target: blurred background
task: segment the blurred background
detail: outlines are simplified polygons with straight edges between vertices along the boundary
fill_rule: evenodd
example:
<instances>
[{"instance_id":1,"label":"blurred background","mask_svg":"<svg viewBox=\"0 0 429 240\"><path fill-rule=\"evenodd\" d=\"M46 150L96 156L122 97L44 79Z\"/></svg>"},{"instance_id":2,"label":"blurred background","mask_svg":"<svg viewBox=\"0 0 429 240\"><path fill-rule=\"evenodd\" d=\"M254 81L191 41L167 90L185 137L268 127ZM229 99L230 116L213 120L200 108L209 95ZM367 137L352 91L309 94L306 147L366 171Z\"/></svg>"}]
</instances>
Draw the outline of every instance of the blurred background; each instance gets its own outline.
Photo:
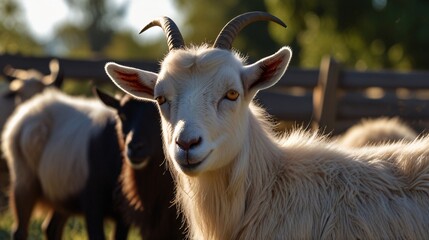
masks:
<instances>
[{"instance_id":1,"label":"blurred background","mask_svg":"<svg viewBox=\"0 0 429 240\"><path fill-rule=\"evenodd\" d=\"M394 69L399 70L409 70L428 69L428 58L426 52L429 47L429 0L371 0L353 1L331 0L327 1L305 0L222 0L213 1L205 0L196 1L174 0L153 1L145 0L37 0L0 0L0 54L17 54L37 56L44 55L75 58L98 58L159 60L167 52L166 44L161 30L151 30L139 36L138 31L152 19L161 15L167 15L177 23L182 32L187 43L199 44L203 42L212 42L224 24L233 17L241 13L254 10L267 11L279 17L289 26L286 30L271 23L259 23L246 28L234 43L235 48L255 59L271 54L283 45L291 45L294 51L293 66L305 68L317 68L323 55L330 55L348 67L360 70Z\"/></svg>"},{"instance_id":2,"label":"blurred background","mask_svg":"<svg viewBox=\"0 0 429 240\"><path fill-rule=\"evenodd\" d=\"M288 85L288 91L296 93L298 89L289 87L298 84L308 88L305 93L300 93L306 104L302 105L293 102L285 109L283 102L273 98L277 105L267 105L282 112L296 110L303 121L313 118L313 107L312 88L316 85L319 67L324 56L331 56L345 68L361 71L372 71L391 70L400 72L429 70L429 0L423 0L317 0L202 0L196 1L174 0L9 0L0 0L0 56L47 57L42 61L47 62L49 58L61 58L63 62L70 59L81 59L98 61L100 67L87 67L81 70L82 79L78 81L65 81L63 88L66 93L91 95L91 81L86 81L84 71L99 71L105 83L110 83L110 91L117 90L108 79L102 68L107 60L158 63L168 51L165 37L160 29L152 29L139 36L140 29L156 17L164 15L173 19L180 29L187 44L212 43L223 26L232 18L242 13L255 10L268 12L280 18L288 25L287 30L273 23L261 22L253 24L242 31L234 42L233 47L249 57L249 62L272 54L286 44L292 47L294 54L291 65L296 69L309 69L310 84L299 81L300 71L290 74L287 83L297 76L296 81ZM0 167L5 171L0 171L0 239L8 238L12 221L9 213L2 211L7 209L6 193L8 184L5 162L0 160ZM85 239L82 221L72 221L68 231L76 231L81 235L69 234L67 239ZM388 109L369 102L364 108L372 106L377 115L380 109ZM429 91L426 91L424 100L419 101L426 106L415 111L425 112ZM39 225L32 225L33 236L41 236ZM0 74L0 89L4 90L9 87ZM418 85L426 82L427 78L419 77ZM354 106L351 112L357 111Z\"/></svg>"}]
</instances>

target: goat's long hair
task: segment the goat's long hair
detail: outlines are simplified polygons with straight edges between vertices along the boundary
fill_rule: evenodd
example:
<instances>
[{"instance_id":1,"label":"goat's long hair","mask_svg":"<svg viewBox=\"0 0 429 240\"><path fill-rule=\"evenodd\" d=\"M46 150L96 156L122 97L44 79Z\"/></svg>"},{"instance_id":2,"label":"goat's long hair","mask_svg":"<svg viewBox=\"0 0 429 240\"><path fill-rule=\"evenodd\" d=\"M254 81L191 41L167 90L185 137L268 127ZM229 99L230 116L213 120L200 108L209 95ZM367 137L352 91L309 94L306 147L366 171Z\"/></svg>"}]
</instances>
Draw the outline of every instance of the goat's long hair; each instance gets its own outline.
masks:
<instances>
[{"instance_id":1,"label":"goat's long hair","mask_svg":"<svg viewBox=\"0 0 429 240\"><path fill-rule=\"evenodd\" d=\"M191 238L200 239L275 239L280 238L295 239L299 238L340 239L360 238L365 239L395 238L412 239L422 239L428 236L429 217L429 137L419 138L408 144L403 142L376 147L365 147L357 149L345 149L316 133L310 133L297 129L279 137L273 133L263 111L251 104L249 115L249 132L242 150L229 166L217 171L201 174L198 178L176 173L178 188L177 200L189 221Z\"/></svg>"},{"instance_id":2,"label":"goat's long hair","mask_svg":"<svg viewBox=\"0 0 429 240\"><path fill-rule=\"evenodd\" d=\"M25 184L26 178L38 176L43 191L50 199L59 200L64 199L78 192L85 184L89 173L88 158L89 139L101 130L107 121L114 119L115 113L106 107L98 101L68 96L55 89L49 89L20 105L7 122L2 137L2 148L8 162L13 182L24 181L19 183Z\"/></svg>"}]
</instances>

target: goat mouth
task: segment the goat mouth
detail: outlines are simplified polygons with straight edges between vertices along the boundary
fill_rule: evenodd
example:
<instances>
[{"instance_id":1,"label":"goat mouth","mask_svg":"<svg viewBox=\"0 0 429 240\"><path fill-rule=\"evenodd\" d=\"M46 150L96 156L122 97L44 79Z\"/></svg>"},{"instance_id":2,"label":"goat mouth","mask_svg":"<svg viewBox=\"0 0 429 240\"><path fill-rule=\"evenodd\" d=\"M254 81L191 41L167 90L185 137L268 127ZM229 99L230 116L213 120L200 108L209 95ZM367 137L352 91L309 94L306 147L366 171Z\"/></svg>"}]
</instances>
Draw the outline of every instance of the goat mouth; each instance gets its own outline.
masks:
<instances>
[{"instance_id":1,"label":"goat mouth","mask_svg":"<svg viewBox=\"0 0 429 240\"><path fill-rule=\"evenodd\" d=\"M186 171L190 171L194 170L204 162L209 156L212 152L212 150L206 154L202 159L197 162L193 163L193 161L192 163L188 157L186 160L186 162L178 162L178 163L182 169L182 170Z\"/></svg>"},{"instance_id":2,"label":"goat mouth","mask_svg":"<svg viewBox=\"0 0 429 240\"><path fill-rule=\"evenodd\" d=\"M150 160L150 157L137 158L135 157L128 157L129 162L133 169L137 169L138 170L146 168L149 164Z\"/></svg>"}]
</instances>

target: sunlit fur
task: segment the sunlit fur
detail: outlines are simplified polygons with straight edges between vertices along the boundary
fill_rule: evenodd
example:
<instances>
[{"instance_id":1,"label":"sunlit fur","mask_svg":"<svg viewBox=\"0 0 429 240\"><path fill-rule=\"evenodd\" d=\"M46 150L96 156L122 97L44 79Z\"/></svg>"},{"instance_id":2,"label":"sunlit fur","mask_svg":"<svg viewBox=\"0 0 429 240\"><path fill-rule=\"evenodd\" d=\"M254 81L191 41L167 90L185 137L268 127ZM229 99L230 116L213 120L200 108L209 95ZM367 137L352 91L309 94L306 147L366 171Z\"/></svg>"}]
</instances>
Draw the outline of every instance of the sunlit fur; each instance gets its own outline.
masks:
<instances>
[{"instance_id":1,"label":"sunlit fur","mask_svg":"<svg viewBox=\"0 0 429 240\"><path fill-rule=\"evenodd\" d=\"M33 210L40 210L40 206L45 207L41 210L50 210L43 227L48 239L60 239L65 224L69 215L83 214L86 220L86 230L90 239L104 237L103 221L105 217L111 217L115 224L114 234L116 239L125 239L129 227L124 222L118 211L118 207L113 204L114 191L119 185L118 180L121 169L123 144L120 126L116 119L116 114L97 100L68 96L56 89L48 89L19 105L7 122L2 137L2 149L5 154L11 176L10 207L14 217L14 226L12 232L13 239L26 239L28 234L28 225Z\"/></svg>"},{"instance_id":2,"label":"sunlit fur","mask_svg":"<svg viewBox=\"0 0 429 240\"><path fill-rule=\"evenodd\" d=\"M398 118L392 118L380 117L382 118L370 119L364 119L359 123L353 126L349 129L343 134L337 138L340 144L351 147L361 147L367 145L377 145L400 141L412 141L417 138L418 134L411 128L403 122Z\"/></svg>"},{"instance_id":3,"label":"sunlit fur","mask_svg":"<svg viewBox=\"0 0 429 240\"><path fill-rule=\"evenodd\" d=\"M163 122L163 133L165 148L169 155L174 155L175 147L175 138L184 130L186 135L199 134L204 135L204 143L208 144L205 148L214 150L219 158L226 160L204 161L206 171L221 167L228 164L227 160L238 153L240 146L235 144L242 133L238 134L227 130L233 128L238 132L244 132L247 123L235 124L246 113L231 106L235 104L244 104L243 99L233 103L227 100L221 101L225 94L230 88L234 88L244 95L243 85L239 82L240 74L235 70L241 68L241 61L237 56L231 55L230 51L220 50L211 51L204 48L193 48L188 51L180 51L173 57L169 56L164 60L163 67L165 71L161 71L155 95L164 95L172 103L162 105L160 109L169 108L160 112L164 115ZM233 79L238 81L231 81L226 85L217 79ZM187 119L182 116L193 116ZM168 83L164 85L164 79ZM181 98L175 99L178 95Z\"/></svg>"},{"instance_id":4,"label":"sunlit fur","mask_svg":"<svg viewBox=\"0 0 429 240\"><path fill-rule=\"evenodd\" d=\"M178 185L177 200L189 221L191 239L339 239L422 238L427 237L429 224L429 202L427 182L425 178L429 177L429 159L426 139L408 145L368 149L360 151L346 151L315 135L310 135L298 130L281 137L275 135L264 111L252 103L244 89L239 78L240 60L221 51L196 50L171 52L163 63L155 93L164 95L173 102L166 110L161 107L165 144L168 155L177 168L173 170ZM190 174L184 174L173 159L174 153L172 148L179 124L188 125L193 132L198 132L215 144L213 154L201 168ZM212 101L217 100L227 89L219 86L231 86L238 87L242 97L232 108L214 109Z\"/></svg>"},{"instance_id":5,"label":"sunlit fur","mask_svg":"<svg viewBox=\"0 0 429 240\"><path fill-rule=\"evenodd\" d=\"M203 174L197 177L190 177L178 173L177 178L179 186L178 199L191 222L192 237L196 239L423 239L428 237L429 215L428 187L429 165L428 139L417 140L411 144L400 144L354 150L345 150L316 135L312 135L299 131L292 132L283 138L275 138L273 134L268 134L271 124L255 116L261 112L251 105L250 110L252 131L248 132L240 155L235 158L230 166L218 171Z\"/></svg>"},{"instance_id":6,"label":"sunlit fur","mask_svg":"<svg viewBox=\"0 0 429 240\"><path fill-rule=\"evenodd\" d=\"M9 83L6 90L0 94L0 131L2 130L6 121L16 107L22 102L26 101L35 95L43 91L45 88L53 86L58 83L51 82L50 75L44 75L38 71L33 69L26 70L18 69L14 69L13 74L14 79ZM62 82L62 76L61 79L55 79L55 81L60 81L59 86Z\"/></svg>"},{"instance_id":7,"label":"sunlit fur","mask_svg":"<svg viewBox=\"0 0 429 240\"><path fill-rule=\"evenodd\" d=\"M3 128L7 120L13 112L16 107L21 103L26 101L35 95L41 92L46 88L50 86L45 84L44 84L41 79L36 78L31 75L29 79L16 79L11 82L9 86L10 89L6 92L2 93L0 96L0 133ZM13 96L7 96L7 94L10 94L9 91L13 91Z\"/></svg>"},{"instance_id":8,"label":"sunlit fur","mask_svg":"<svg viewBox=\"0 0 429 240\"><path fill-rule=\"evenodd\" d=\"M353 149L342 146L315 134L311 134L298 129L281 136L272 133L273 126L265 112L252 101L257 91L275 83L283 72L274 69L274 78L252 88L248 80L257 77L265 68L257 64L255 68L244 66L236 54L216 49L212 50L203 48L172 50L163 62L155 87L154 96L165 96L168 101L160 106L165 150L177 184L177 201L189 222L189 234L192 239L423 239L429 238L429 151L429 138L421 138L408 144L404 143ZM194 137L202 135L202 143L190 150L200 158L211 151L210 155L195 168L187 169L177 163L177 147L175 141L181 135ZM109 75L124 90L146 99L151 98L149 93L138 94L138 84L132 84L114 75L112 70L138 73L140 77L152 75L111 64L107 70ZM290 52L286 47L267 59L277 63L282 58L290 58ZM232 87L241 94L237 101L222 100L223 96ZM145 90L152 86L152 81L142 79ZM282 62L284 71L288 61Z\"/></svg>"},{"instance_id":9,"label":"sunlit fur","mask_svg":"<svg viewBox=\"0 0 429 240\"><path fill-rule=\"evenodd\" d=\"M30 180L39 180L43 191L47 198L54 201L64 200L82 189L87 180L88 174L88 151L90 138L100 132L108 118L114 118L115 113L103 105L99 101L69 97L56 90L47 90L30 101L23 103L11 117L6 126L2 138L3 143L2 147L8 163L14 185L19 186Z\"/></svg>"},{"instance_id":10,"label":"sunlit fur","mask_svg":"<svg viewBox=\"0 0 429 240\"><path fill-rule=\"evenodd\" d=\"M428 139L422 139L410 144L387 145L383 147L358 150L347 150L331 143L319 136L306 133L298 130L277 138L270 130L272 125L264 119L264 112L252 105L249 109L250 130L243 140L243 147L239 155L226 168L192 177L177 172L176 178L178 182L178 200L190 223L192 238L197 239L423 239L428 236L427 228L429 224L429 188L428 184L429 170L429 158Z\"/></svg>"}]
</instances>

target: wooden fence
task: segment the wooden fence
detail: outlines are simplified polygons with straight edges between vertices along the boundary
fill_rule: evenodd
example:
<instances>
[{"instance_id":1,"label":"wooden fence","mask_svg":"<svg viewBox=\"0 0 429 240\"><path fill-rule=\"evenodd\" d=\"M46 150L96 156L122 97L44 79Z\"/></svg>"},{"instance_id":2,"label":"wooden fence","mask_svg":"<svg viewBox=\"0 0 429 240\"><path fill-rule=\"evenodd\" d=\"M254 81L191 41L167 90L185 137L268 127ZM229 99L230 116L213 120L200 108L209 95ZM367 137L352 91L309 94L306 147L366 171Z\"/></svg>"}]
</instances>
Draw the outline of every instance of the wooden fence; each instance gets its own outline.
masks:
<instances>
[{"instance_id":1,"label":"wooden fence","mask_svg":"<svg viewBox=\"0 0 429 240\"><path fill-rule=\"evenodd\" d=\"M363 118L373 118L383 116L399 116L409 123L418 131L423 131L429 127L429 71L415 72L375 71L366 71L362 72L343 68L340 63L329 57L325 57L322 61L319 69L309 69L289 68L279 82L272 88L258 92L257 101L266 108L276 119L286 123L295 123L335 134L340 133ZM112 84L104 71L104 64L112 59L74 59L58 58L67 80L81 81L90 79L97 84ZM48 72L48 63L52 57L27 57L12 55L0 55L0 69L9 64L17 68L34 68L46 73ZM157 71L160 67L156 62L139 60L131 61L114 61L118 63L152 71Z\"/></svg>"},{"instance_id":2,"label":"wooden fence","mask_svg":"<svg viewBox=\"0 0 429 240\"><path fill-rule=\"evenodd\" d=\"M408 123L419 132L422 132L429 128L429 71L400 72L390 71L368 71L362 72L343 69L341 65L331 58L326 58L322 60L318 82L313 95L314 101L314 120L315 126L323 128L326 132L341 133L362 118L374 118L382 116L392 117L398 116Z\"/></svg>"}]
</instances>

